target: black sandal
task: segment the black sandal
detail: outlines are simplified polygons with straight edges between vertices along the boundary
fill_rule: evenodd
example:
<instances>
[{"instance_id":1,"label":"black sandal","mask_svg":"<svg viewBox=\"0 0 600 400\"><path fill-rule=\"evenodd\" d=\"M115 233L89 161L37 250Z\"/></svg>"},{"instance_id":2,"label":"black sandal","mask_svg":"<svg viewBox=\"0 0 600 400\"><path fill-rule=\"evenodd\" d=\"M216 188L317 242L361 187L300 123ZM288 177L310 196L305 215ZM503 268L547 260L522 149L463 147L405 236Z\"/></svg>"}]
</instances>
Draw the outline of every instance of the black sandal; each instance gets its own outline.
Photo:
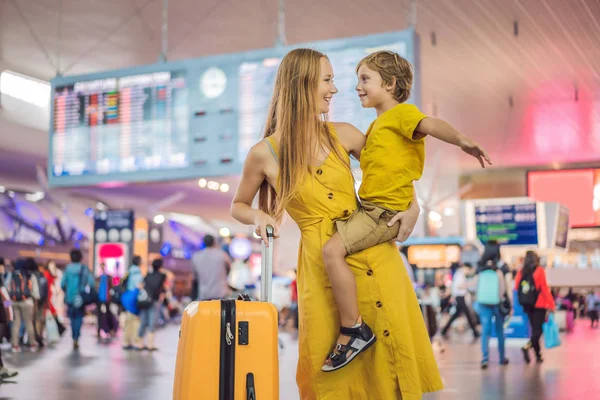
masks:
<instances>
[{"instance_id":1,"label":"black sandal","mask_svg":"<svg viewBox=\"0 0 600 400\"><path fill-rule=\"evenodd\" d=\"M350 336L348 344L344 345L337 343L334 349L328 357L331 361L331 365L325 364L322 367L322 371L327 372L331 372L340 369L348 364L357 356L373 345L376 341L376 337L368 325L363 321L359 327L354 328L340 327L340 334ZM339 354L334 351L338 350ZM349 355L347 354L353 352Z\"/></svg>"}]
</instances>

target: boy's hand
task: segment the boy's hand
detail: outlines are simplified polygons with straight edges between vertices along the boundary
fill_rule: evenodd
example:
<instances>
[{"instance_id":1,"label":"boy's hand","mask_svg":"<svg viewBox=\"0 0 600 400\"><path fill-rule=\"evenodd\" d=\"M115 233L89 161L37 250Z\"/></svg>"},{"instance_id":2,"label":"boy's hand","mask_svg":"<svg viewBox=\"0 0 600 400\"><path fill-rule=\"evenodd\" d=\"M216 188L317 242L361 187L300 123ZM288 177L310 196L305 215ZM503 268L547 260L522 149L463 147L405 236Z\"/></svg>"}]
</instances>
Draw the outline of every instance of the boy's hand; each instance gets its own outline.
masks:
<instances>
[{"instance_id":1,"label":"boy's hand","mask_svg":"<svg viewBox=\"0 0 600 400\"><path fill-rule=\"evenodd\" d=\"M492 163L487 152L481 146L466 137L460 144L461 149L466 153L478 159L482 167L485 168L485 164L486 160L489 165L492 165Z\"/></svg>"}]
</instances>

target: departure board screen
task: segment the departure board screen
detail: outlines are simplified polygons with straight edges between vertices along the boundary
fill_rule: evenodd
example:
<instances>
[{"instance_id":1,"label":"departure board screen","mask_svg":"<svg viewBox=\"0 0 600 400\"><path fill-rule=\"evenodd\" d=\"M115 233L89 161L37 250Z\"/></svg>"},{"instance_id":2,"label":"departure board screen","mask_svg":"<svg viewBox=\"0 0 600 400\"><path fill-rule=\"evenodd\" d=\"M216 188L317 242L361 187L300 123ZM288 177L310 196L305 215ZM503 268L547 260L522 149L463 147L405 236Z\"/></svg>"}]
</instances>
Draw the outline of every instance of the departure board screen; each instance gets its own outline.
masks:
<instances>
[{"instance_id":1,"label":"departure board screen","mask_svg":"<svg viewBox=\"0 0 600 400\"><path fill-rule=\"evenodd\" d=\"M529 204L503 205L483 205L475 207L475 216L477 235L482 243L486 243L490 240L496 240L498 243L508 245L538 245L537 209L535 203Z\"/></svg>"},{"instance_id":2,"label":"departure board screen","mask_svg":"<svg viewBox=\"0 0 600 400\"><path fill-rule=\"evenodd\" d=\"M186 85L184 73L157 72L154 73L79 82L54 88L54 102L52 148L53 165L51 173L55 176L97 175L159 169L182 168L188 166L188 118Z\"/></svg>"},{"instance_id":3,"label":"departure board screen","mask_svg":"<svg viewBox=\"0 0 600 400\"><path fill-rule=\"evenodd\" d=\"M48 182L51 187L114 184L131 182L166 181L236 175L240 174L249 149L261 140L278 68L283 57L296 47L310 48L326 53L333 66L338 93L332 98L328 121L351 123L364 132L376 117L374 109L363 109L356 93L356 64L366 55L379 50L394 50L415 66L413 94L409 102L419 105L418 38L413 29L403 31L329 40L189 59L133 67L115 71L105 71L83 76L60 76L52 80L52 99L48 167Z\"/></svg>"}]
</instances>

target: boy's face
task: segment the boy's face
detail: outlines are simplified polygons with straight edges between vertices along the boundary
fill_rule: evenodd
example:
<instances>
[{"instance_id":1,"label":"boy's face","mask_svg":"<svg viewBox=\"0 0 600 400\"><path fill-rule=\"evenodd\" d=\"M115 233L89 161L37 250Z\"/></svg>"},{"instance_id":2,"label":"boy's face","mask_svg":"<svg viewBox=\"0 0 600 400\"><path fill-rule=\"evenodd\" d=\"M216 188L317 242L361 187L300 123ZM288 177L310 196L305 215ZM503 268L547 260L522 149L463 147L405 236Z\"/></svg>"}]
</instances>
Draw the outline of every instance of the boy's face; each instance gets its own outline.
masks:
<instances>
[{"instance_id":1,"label":"boy's face","mask_svg":"<svg viewBox=\"0 0 600 400\"><path fill-rule=\"evenodd\" d=\"M375 108L381 104L393 98L392 93L393 87L384 83L379 72L370 69L367 65L364 64L359 67L358 74L357 73L358 83L355 88L359 96L363 108Z\"/></svg>"},{"instance_id":2,"label":"boy's face","mask_svg":"<svg viewBox=\"0 0 600 400\"><path fill-rule=\"evenodd\" d=\"M338 91L333 81L334 77L333 73L333 69L329 60L325 57L321 57L320 62L321 70L317 95L317 99L321 113L325 114L329 112L330 104L332 98Z\"/></svg>"}]
</instances>

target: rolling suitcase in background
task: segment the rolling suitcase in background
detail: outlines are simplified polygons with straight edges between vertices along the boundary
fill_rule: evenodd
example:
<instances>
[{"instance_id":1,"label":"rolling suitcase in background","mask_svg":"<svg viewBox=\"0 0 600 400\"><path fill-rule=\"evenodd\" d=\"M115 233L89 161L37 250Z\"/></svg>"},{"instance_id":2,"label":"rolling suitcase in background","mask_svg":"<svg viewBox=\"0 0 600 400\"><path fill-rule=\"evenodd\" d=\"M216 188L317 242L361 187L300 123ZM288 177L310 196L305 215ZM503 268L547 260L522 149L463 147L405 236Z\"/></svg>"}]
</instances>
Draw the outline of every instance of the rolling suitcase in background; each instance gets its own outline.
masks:
<instances>
[{"instance_id":1,"label":"rolling suitcase in background","mask_svg":"<svg viewBox=\"0 0 600 400\"><path fill-rule=\"evenodd\" d=\"M261 280L261 303L244 300L220 300L193 302L186 309L183 315L178 346L173 395L173 400L277 400L279 396L278 335L278 313L271 301L273 250L273 228L267 227L269 246L263 244Z\"/></svg>"}]
</instances>

